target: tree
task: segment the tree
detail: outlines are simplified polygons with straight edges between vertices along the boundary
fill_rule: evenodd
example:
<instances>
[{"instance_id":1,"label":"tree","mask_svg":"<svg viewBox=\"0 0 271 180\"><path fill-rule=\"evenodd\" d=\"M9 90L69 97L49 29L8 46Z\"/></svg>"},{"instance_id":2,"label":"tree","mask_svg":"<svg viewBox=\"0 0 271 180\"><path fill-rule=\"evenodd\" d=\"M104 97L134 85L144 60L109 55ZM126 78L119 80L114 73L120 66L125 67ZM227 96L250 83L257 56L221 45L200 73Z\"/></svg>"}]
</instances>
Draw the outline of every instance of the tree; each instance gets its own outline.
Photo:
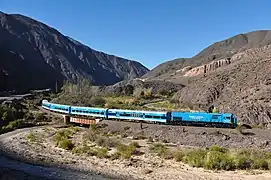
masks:
<instances>
[{"instance_id":1,"label":"tree","mask_svg":"<svg viewBox=\"0 0 271 180\"><path fill-rule=\"evenodd\" d=\"M124 92L125 95L129 95L133 94L134 88L132 85L128 84L126 87L125 85Z\"/></svg>"},{"instance_id":2,"label":"tree","mask_svg":"<svg viewBox=\"0 0 271 180\"><path fill-rule=\"evenodd\" d=\"M104 106L105 104L105 100L101 97L97 96L93 96L90 100L91 105L94 106Z\"/></svg>"},{"instance_id":3,"label":"tree","mask_svg":"<svg viewBox=\"0 0 271 180\"><path fill-rule=\"evenodd\" d=\"M8 111L5 111L2 116L2 118L4 121L8 121L9 119Z\"/></svg>"}]
</instances>

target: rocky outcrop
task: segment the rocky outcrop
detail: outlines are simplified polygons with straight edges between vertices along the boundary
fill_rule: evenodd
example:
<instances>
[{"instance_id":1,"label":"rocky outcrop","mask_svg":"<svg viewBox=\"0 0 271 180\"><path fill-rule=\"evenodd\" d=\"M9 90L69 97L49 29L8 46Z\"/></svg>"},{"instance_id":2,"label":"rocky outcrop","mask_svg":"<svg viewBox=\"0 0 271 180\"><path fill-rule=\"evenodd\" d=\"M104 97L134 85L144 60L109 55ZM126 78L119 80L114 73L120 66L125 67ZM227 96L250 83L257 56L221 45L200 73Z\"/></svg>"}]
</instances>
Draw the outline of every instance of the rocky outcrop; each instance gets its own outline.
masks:
<instances>
[{"instance_id":1,"label":"rocky outcrop","mask_svg":"<svg viewBox=\"0 0 271 180\"><path fill-rule=\"evenodd\" d=\"M237 35L222 41L216 42L204 49L196 55L190 58L180 58L165 62L159 65L144 75L143 78L152 79L166 79L170 78L170 74L174 74L178 70L180 70L186 67L190 66L193 68L201 66L205 64L209 64L211 62L230 57L232 61L234 61L233 56L236 54L244 52L249 49L260 48L265 46L271 44L271 31L265 30L257 31ZM180 75L179 78L183 78Z\"/></svg>"},{"instance_id":2,"label":"rocky outcrop","mask_svg":"<svg viewBox=\"0 0 271 180\"><path fill-rule=\"evenodd\" d=\"M149 70L138 62L129 60L119 57L94 50L76 41L69 37L65 36L56 30L42 23L28 17L20 15L0 13L0 67L8 73L8 83L5 88L20 90L37 89L54 88L62 84L64 80L78 82L81 78L85 78L92 82L92 84L99 85L110 85L126 79L132 79L143 75Z\"/></svg>"},{"instance_id":3,"label":"rocky outcrop","mask_svg":"<svg viewBox=\"0 0 271 180\"><path fill-rule=\"evenodd\" d=\"M108 86L104 88L99 90L101 92L104 94L123 94L123 93L128 86L130 86L132 89L132 93L137 94L135 93L140 92L143 90L150 89L152 93L156 94L157 93L163 93L168 94L176 92L185 86L179 84L175 84L167 81L162 81L156 80L150 81L138 79L132 79L134 80L129 80L120 82L115 84L115 85Z\"/></svg>"},{"instance_id":4,"label":"rocky outcrop","mask_svg":"<svg viewBox=\"0 0 271 180\"><path fill-rule=\"evenodd\" d=\"M231 59L229 58L225 58L227 59L223 59L216 61L212 62L208 64L197 67L190 70L185 73L184 76L190 76L188 77L196 76L201 74L205 74L211 71L213 71L219 68L227 65L231 63Z\"/></svg>"},{"instance_id":5,"label":"rocky outcrop","mask_svg":"<svg viewBox=\"0 0 271 180\"><path fill-rule=\"evenodd\" d=\"M270 107L271 95L271 47L270 45L259 48L252 48L234 57L235 59L229 65L225 66L219 70L215 70L211 73L207 74L207 76L195 76L193 81L174 95L174 99L179 101L182 104L186 104L194 108L205 110L211 105L216 105L221 112L233 113L237 116L240 123L245 123L261 125L271 124L271 105Z\"/></svg>"}]
</instances>

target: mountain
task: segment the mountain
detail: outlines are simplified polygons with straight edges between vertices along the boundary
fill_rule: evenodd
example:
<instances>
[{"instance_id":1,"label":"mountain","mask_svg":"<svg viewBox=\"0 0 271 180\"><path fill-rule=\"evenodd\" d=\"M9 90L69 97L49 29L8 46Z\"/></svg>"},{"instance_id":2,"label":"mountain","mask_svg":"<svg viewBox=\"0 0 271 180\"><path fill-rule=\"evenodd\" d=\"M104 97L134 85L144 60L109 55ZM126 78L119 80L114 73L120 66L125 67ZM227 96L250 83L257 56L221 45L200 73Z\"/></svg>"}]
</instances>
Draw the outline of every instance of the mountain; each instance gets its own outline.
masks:
<instances>
[{"instance_id":1,"label":"mountain","mask_svg":"<svg viewBox=\"0 0 271 180\"><path fill-rule=\"evenodd\" d=\"M229 58L236 54L244 51L251 48L257 48L271 43L271 31L262 30L260 31L255 31L244 34L240 34L230 38L215 43L204 49L196 55L190 58L181 58L165 62L159 65L144 75L142 78L149 79L170 79L178 83L185 83L181 80L186 77L180 77L180 73L185 71L190 70L195 67L225 58Z\"/></svg>"},{"instance_id":2,"label":"mountain","mask_svg":"<svg viewBox=\"0 0 271 180\"><path fill-rule=\"evenodd\" d=\"M111 85L123 80L127 80L142 76L149 70L138 62L129 60L119 57L94 50L69 37L63 35L55 29L35 20L25 16L16 14L7 14L0 12L0 86L0 90L9 89L23 91L30 89L51 88L55 89L56 85L60 86L66 80L76 82L81 78L87 78L95 85Z\"/></svg>"},{"instance_id":3,"label":"mountain","mask_svg":"<svg viewBox=\"0 0 271 180\"><path fill-rule=\"evenodd\" d=\"M192 58L178 59L161 64L151 71L146 74L142 77L145 81L157 79L173 82L184 86L173 96L172 100L193 109L206 111L211 105L215 105L222 112L226 112L233 113L237 116L240 123L247 123L253 125L266 125L271 123L271 108L270 104L271 96L271 31L255 31L245 34L241 34L219 42L217 42L208 47Z\"/></svg>"}]
</instances>

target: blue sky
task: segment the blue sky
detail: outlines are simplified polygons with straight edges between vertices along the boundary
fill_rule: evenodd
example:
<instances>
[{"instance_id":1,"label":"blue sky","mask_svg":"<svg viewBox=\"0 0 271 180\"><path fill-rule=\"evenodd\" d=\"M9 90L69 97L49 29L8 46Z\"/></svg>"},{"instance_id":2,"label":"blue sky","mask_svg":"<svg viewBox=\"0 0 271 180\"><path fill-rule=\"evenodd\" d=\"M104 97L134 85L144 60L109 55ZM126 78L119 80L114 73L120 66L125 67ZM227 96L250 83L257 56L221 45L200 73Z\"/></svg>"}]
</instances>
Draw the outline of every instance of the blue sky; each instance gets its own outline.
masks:
<instances>
[{"instance_id":1,"label":"blue sky","mask_svg":"<svg viewBox=\"0 0 271 180\"><path fill-rule=\"evenodd\" d=\"M94 0L4 0L0 0L0 10L6 13L18 13L29 16L55 28L65 35L69 36L85 44L94 49L126 58L139 61L150 69L163 62L181 57L191 57L206 47L217 41L225 39L240 33L245 33L250 31L266 29L271 29L271 0L186 0Z\"/></svg>"}]
</instances>

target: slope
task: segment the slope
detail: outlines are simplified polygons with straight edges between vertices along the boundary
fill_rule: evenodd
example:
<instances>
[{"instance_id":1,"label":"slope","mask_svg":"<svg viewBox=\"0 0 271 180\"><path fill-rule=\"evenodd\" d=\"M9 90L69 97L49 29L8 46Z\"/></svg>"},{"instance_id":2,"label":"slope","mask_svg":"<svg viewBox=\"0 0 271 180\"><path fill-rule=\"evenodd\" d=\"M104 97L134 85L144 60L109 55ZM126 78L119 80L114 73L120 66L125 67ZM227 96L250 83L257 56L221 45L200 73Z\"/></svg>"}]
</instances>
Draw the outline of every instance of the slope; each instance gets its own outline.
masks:
<instances>
[{"instance_id":1,"label":"slope","mask_svg":"<svg viewBox=\"0 0 271 180\"><path fill-rule=\"evenodd\" d=\"M129 60L115 56L96 51L76 41L69 37L63 35L55 29L35 20L25 16L16 14L7 14L0 12L0 79L3 80L0 84L0 90L7 89L13 89L23 91L30 89L45 88L55 88L56 82L60 87L64 80L68 80L74 82L78 82L82 77L89 79L94 85L106 85L113 84L126 79L132 79L143 75L149 70L138 62Z\"/></svg>"},{"instance_id":2,"label":"slope","mask_svg":"<svg viewBox=\"0 0 271 180\"><path fill-rule=\"evenodd\" d=\"M178 79L175 82L183 83L182 80L184 77L180 76L179 72L185 71L201 65L209 63L216 60L232 57L233 55L251 48L255 48L270 44L271 42L271 31L263 30L259 31L255 31L244 34L240 34L225 40L220 41L215 43L204 49L199 53L193 57L189 58L181 58L165 62L159 65L155 68L144 75L142 78L149 79Z\"/></svg>"}]
</instances>

